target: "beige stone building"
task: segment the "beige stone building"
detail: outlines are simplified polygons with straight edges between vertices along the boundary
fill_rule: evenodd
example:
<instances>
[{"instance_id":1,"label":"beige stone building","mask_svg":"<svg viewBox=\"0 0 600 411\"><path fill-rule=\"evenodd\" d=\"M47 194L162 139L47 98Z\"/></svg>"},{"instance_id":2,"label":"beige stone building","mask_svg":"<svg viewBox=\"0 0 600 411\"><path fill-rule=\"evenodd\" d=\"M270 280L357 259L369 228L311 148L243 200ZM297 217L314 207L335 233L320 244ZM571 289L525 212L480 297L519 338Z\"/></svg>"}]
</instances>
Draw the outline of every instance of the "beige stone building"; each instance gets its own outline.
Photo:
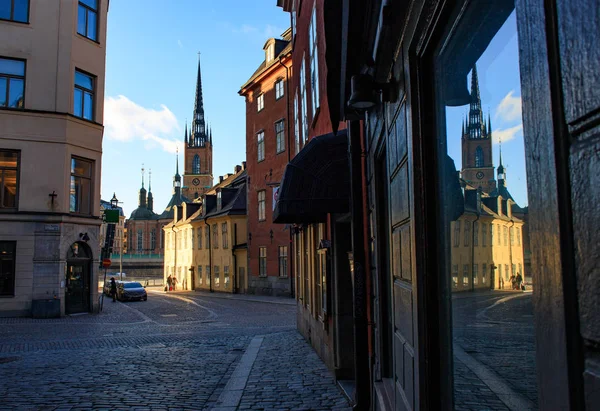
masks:
<instances>
[{"instance_id":1,"label":"beige stone building","mask_svg":"<svg viewBox=\"0 0 600 411\"><path fill-rule=\"evenodd\" d=\"M0 316L30 315L39 316L52 316L97 310L98 304L98 260L100 221L100 189L108 0L25 0L11 2L10 12L3 9L0 21L0 140Z\"/></svg>"},{"instance_id":2,"label":"beige stone building","mask_svg":"<svg viewBox=\"0 0 600 411\"><path fill-rule=\"evenodd\" d=\"M202 196L202 200L194 203L184 203L175 208L173 221L163 228L166 241L165 248L164 271L165 282L169 276L176 278L176 289L199 289L219 292L244 293L247 289L247 236L246 169L236 165L235 174L220 177L220 183L213 187Z\"/></svg>"}]
</instances>

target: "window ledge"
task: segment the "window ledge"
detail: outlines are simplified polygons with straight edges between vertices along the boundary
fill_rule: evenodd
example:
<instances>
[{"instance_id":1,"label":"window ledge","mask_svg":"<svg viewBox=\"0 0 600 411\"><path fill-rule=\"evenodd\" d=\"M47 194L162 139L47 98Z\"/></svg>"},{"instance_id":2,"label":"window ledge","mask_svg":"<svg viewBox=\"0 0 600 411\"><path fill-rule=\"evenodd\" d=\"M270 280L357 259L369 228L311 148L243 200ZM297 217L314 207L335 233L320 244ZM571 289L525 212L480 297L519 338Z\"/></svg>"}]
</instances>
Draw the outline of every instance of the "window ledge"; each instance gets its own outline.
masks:
<instances>
[{"instance_id":1,"label":"window ledge","mask_svg":"<svg viewBox=\"0 0 600 411\"><path fill-rule=\"evenodd\" d=\"M101 45L99 41L92 39L86 36L81 34L82 33L77 32L77 36L81 38L91 42L98 46L100 46Z\"/></svg>"},{"instance_id":2,"label":"window ledge","mask_svg":"<svg viewBox=\"0 0 600 411\"><path fill-rule=\"evenodd\" d=\"M286 150L284 148L283 150L276 152L276 155L283 154L281 153L285 153Z\"/></svg>"},{"instance_id":3,"label":"window ledge","mask_svg":"<svg viewBox=\"0 0 600 411\"><path fill-rule=\"evenodd\" d=\"M0 18L0 22L4 22L13 23L20 26L24 25L26 26L30 26L30 24L29 20L25 22L9 19Z\"/></svg>"}]
</instances>

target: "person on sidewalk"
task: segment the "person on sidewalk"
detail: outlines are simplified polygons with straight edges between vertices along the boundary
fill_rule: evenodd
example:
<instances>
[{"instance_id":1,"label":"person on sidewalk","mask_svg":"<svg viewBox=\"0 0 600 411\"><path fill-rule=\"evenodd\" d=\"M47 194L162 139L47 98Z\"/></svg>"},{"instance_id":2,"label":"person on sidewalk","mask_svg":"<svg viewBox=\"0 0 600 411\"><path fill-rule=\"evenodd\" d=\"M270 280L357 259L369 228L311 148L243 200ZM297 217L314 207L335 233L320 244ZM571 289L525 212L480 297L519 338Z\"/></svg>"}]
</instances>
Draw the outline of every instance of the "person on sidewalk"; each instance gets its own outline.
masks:
<instances>
[{"instance_id":1,"label":"person on sidewalk","mask_svg":"<svg viewBox=\"0 0 600 411\"><path fill-rule=\"evenodd\" d=\"M173 287L173 291L176 291L176 286L178 282L177 277L173 276L172 281Z\"/></svg>"},{"instance_id":2,"label":"person on sidewalk","mask_svg":"<svg viewBox=\"0 0 600 411\"><path fill-rule=\"evenodd\" d=\"M511 284L512 290L516 290L516 278L514 274L511 274L510 278L510 282Z\"/></svg>"},{"instance_id":3,"label":"person on sidewalk","mask_svg":"<svg viewBox=\"0 0 600 411\"><path fill-rule=\"evenodd\" d=\"M110 284L110 292L113 299L113 302L116 302L116 290L117 292L116 282L114 278L115 277L111 277Z\"/></svg>"},{"instance_id":4,"label":"person on sidewalk","mask_svg":"<svg viewBox=\"0 0 600 411\"><path fill-rule=\"evenodd\" d=\"M523 279L520 273L521 272L519 272L516 277L517 289L519 290L523 290L522 285Z\"/></svg>"},{"instance_id":5,"label":"person on sidewalk","mask_svg":"<svg viewBox=\"0 0 600 411\"><path fill-rule=\"evenodd\" d=\"M172 291L172 278L170 274L167 279L167 291Z\"/></svg>"}]
</instances>

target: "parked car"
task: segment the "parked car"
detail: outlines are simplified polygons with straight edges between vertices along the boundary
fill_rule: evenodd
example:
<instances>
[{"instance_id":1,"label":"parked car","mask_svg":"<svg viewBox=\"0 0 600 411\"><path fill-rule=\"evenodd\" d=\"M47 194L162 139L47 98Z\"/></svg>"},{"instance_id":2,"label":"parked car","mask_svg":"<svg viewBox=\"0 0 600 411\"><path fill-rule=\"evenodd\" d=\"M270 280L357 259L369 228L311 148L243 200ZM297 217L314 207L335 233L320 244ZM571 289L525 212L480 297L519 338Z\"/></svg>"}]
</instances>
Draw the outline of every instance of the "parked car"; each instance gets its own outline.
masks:
<instances>
[{"instance_id":1,"label":"parked car","mask_svg":"<svg viewBox=\"0 0 600 411\"><path fill-rule=\"evenodd\" d=\"M104 284L103 289L103 293L108 296L110 296L110 283L111 285L110 278L109 278L108 277ZM118 284L121 282L118 280L116 280L117 287L118 289Z\"/></svg>"},{"instance_id":2,"label":"parked car","mask_svg":"<svg viewBox=\"0 0 600 411\"><path fill-rule=\"evenodd\" d=\"M117 286L117 297L120 301L133 300L140 300L147 301L147 293L144 286L138 282L120 282Z\"/></svg>"}]
</instances>

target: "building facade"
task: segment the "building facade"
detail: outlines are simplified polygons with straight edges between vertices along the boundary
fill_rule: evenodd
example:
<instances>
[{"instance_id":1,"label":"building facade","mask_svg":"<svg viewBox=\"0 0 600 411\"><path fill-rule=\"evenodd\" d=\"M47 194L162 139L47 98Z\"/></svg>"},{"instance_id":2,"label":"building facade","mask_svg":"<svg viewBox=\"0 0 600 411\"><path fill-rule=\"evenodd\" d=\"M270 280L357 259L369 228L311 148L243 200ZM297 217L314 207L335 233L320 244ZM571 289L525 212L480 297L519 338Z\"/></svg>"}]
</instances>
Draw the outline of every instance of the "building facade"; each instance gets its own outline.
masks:
<instances>
[{"instance_id":1,"label":"building facade","mask_svg":"<svg viewBox=\"0 0 600 411\"><path fill-rule=\"evenodd\" d=\"M125 234L124 236L125 222L126 217L124 213L122 207L116 206L119 213L119 222L115 224L115 231L113 241L111 245L114 254L120 254L125 253L123 249ZM108 223L102 222L100 229L99 242L100 249L105 246L107 230ZM113 208L110 202L100 199L100 210L101 216L104 212L104 210L109 210Z\"/></svg>"},{"instance_id":2,"label":"building facade","mask_svg":"<svg viewBox=\"0 0 600 411\"><path fill-rule=\"evenodd\" d=\"M176 290L204 290L212 292L241 293L247 292L248 283L247 270L248 265L247 246L246 171L243 166L236 166L234 172L225 178L221 175L219 183L203 194L201 202L184 203L175 208L172 221L163 228L167 242L165 255L164 272L165 284L168 277L175 278L174 286Z\"/></svg>"},{"instance_id":3,"label":"building facade","mask_svg":"<svg viewBox=\"0 0 600 411\"><path fill-rule=\"evenodd\" d=\"M247 291L254 294L289 295L293 293L294 286L290 262L291 258L290 230L284 230L284 226L272 223L272 215L282 176L286 165L295 154L296 146L292 138L290 118L291 109L290 84L292 78L291 29L287 29L280 39L271 38L264 44L265 59L248 81L241 87L239 94L246 99L246 151L248 182L248 228L249 280Z\"/></svg>"},{"instance_id":4,"label":"building facade","mask_svg":"<svg viewBox=\"0 0 600 411\"><path fill-rule=\"evenodd\" d=\"M9 3L9 8L3 7L0 16L0 156L0 266L0 316L26 315L53 316L97 310L98 305L98 259L100 224L100 186L103 124L106 41L108 1L89 1L83 6L73 1L27 0Z\"/></svg>"}]
</instances>

